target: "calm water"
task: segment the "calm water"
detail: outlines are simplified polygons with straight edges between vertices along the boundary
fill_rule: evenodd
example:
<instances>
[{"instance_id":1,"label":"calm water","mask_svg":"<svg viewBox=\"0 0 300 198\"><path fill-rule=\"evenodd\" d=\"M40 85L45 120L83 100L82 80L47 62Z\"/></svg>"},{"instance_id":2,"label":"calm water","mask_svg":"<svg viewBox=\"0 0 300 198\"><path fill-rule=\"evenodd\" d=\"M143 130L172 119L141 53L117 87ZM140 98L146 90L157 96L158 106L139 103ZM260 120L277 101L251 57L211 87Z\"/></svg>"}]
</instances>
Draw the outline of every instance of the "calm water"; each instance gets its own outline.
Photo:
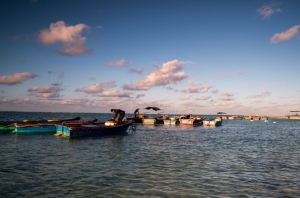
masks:
<instances>
[{"instance_id":1,"label":"calm water","mask_svg":"<svg viewBox=\"0 0 300 198\"><path fill-rule=\"evenodd\" d=\"M244 121L224 121L223 126L216 128L205 128L201 127L191 128L169 127L152 127L138 126L135 134L115 137L90 139L70 140L48 135L25 136L7 135L0 135L0 197L100 197L284 197L300 197L300 121L277 120L266 123L259 121L254 122ZM106 119L110 115L88 114L64 114L14 113L8 114L1 113L2 118L9 119L71 117L80 115L86 118L93 118Z\"/></svg>"}]
</instances>

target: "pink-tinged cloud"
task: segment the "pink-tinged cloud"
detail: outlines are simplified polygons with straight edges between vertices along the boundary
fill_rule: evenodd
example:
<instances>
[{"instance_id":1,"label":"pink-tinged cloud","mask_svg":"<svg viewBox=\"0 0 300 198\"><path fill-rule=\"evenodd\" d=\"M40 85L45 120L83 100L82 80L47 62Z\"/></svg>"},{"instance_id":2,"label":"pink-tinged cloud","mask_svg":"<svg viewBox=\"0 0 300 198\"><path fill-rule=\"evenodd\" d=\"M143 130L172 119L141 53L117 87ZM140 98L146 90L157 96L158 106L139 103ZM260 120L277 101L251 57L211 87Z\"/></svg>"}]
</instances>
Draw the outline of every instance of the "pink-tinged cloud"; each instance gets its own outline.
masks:
<instances>
[{"instance_id":1,"label":"pink-tinged cloud","mask_svg":"<svg viewBox=\"0 0 300 198\"><path fill-rule=\"evenodd\" d=\"M108 63L108 66L120 68L125 67L129 64L128 63L126 60L122 59L118 60L112 61Z\"/></svg>"},{"instance_id":2,"label":"pink-tinged cloud","mask_svg":"<svg viewBox=\"0 0 300 198\"><path fill-rule=\"evenodd\" d=\"M278 4L271 4L269 5L265 5L261 7L256 10L259 15L264 19L270 18L270 17L276 13L281 12L282 10L279 6Z\"/></svg>"},{"instance_id":3,"label":"pink-tinged cloud","mask_svg":"<svg viewBox=\"0 0 300 198\"><path fill-rule=\"evenodd\" d=\"M202 96L197 98L195 99L197 100L201 100L205 101L211 99L211 96Z\"/></svg>"},{"instance_id":4,"label":"pink-tinged cloud","mask_svg":"<svg viewBox=\"0 0 300 198\"><path fill-rule=\"evenodd\" d=\"M131 68L130 67L129 72L133 73L142 74L144 70L142 69L144 68Z\"/></svg>"},{"instance_id":5,"label":"pink-tinged cloud","mask_svg":"<svg viewBox=\"0 0 300 198\"><path fill-rule=\"evenodd\" d=\"M222 101L227 101L228 102L236 100L235 99L235 94L230 92L224 92L219 95L221 96L220 99Z\"/></svg>"},{"instance_id":6,"label":"pink-tinged cloud","mask_svg":"<svg viewBox=\"0 0 300 198\"><path fill-rule=\"evenodd\" d=\"M29 72L20 72L22 73L17 73L10 75L0 75L0 86L1 84L4 85L14 85L19 84L26 80L35 78L36 77L38 76L34 74Z\"/></svg>"},{"instance_id":7,"label":"pink-tinged cloud","mask_svg":"<svg viewBox=\"0 0 300 198\"><path fill-rule=\"evenodd\" d=\"M191 99L193 97L191 96L185 96L178 98L182 101L186 101Z\"/></svg>"},{"instance_id":8,"label":"pink-tinged cloud","mask_svg":"<svg viewBox=\"0 0 300 198\"><path fill-rule=\"evenodd\" d=\"M141 98L145 96L145 94L138 94L135 96L137 100L138 99Z\"/></svg>"},{"instance_id":9,"label":"pink-tinged cloud","mask_svg":"<svg viewBox=\"0 0 300 198\"><path fill-rule=\"evenodd\" d=\"M65 99L61 101L60 100L60 104L65 105L77 105L84 106L91 105L93 102L90 100L85 98L83 99Z\"/></svg>"},{"instance_id":10,"label":"pink-tinged cloud","mask_svg":"<svg viewBox=\"0 0 300 198\"><path fill-rule=\"evenodd\" d=\"M220 96L227 97L232 97L236 94L229 92L224 92L220 94L222 95Z\"/></svg>"},{"instance_id":11,"label":"pink-tinged cloud","mask_svg":"<svg viewBox=\"0 0 300 198\"><path fill-rule=\"evenodd\" d=\"M115 90L111 91L104 91L101 93L96 94L100 97L112 97L123 98L127 98L131 97L130 93L128 92L118 91Z\"/></svg>"},{"instance_id":12,"label":"pink-tinged cloud","mask_svg":"<svg viewBox=\"0 0 300 198\"><path fill-rule=\"evenodd\" d=\"M29 89L28 88L28 92L32 95L42 99L52 99L59 98L61 97L60 92L61 94L62 88L61 89L60 85L55 86L51 85L53 86L48 86L42 87L36 86Z\"/></svg>"},{"instance_id":13,"label":"pink-tinged cloud","mask_svg":"<svg viewBox=\"0 0 300 198\"><path fill-rule=\"evenodd\" d=\"M191 80L191 81L188 82L188 84L187 88L183 89L182 92L187 93L207 93L212 87L213 86L207 85L202 85L204 86L197 85L197 83L196 82Z\"/></svg>"},{"instance_id":14,"label":"pink-tinged cloud","mask_svg":"<svg viewBox=\"0 0 300 198\"><path fill-rule=\"evenodd\" d=\"M162 65L146 76L143 80L139 80L139 81L124 85L123 88L129 90L138 90L136 91L143 90L148 90L154 87L159 86L163 86L172 84L176 84L176 83L185 79L189 76L183 71L183 67L186 63L175 59L162 64Z\"/></svg>"},{"instance_id":15,"label":"pink-tinged cloud","mask_svg":"<svg viewBox=\"0 0 300 198\"><path fill-rule=\"evenodd\" d=\"M62 55L71 56L84 54L88 52L89 51L86 47L86 37L82 36L82 32L86 29L89 27L88 26L84 24L68 25L63 21L58 21L54 23L51 23L48 29L41 30L38 36L39 39L42 43L47 45L59 43L62 44L62 49L58 50L58 53Z\"/></svg>"},{"instance_id":16,"label":"pink-tinged cloud","mask_svg":"<svg viewBox=\"0 0 300 198\"><path fill-rule=\"evenodd\" d=\"M271 92L267 91L262 91L262 92L256 95L249 96L248 98L256 98L254 99L259 98L263 98L271 96Z\"/></svg>"},{"instance_id":17,"label":"pink-tinged cloud","mask_svg":"<svg viewBox=\"0 0 300 198\"><path fill-rule=\"evenodd\" d=\"M87 94L96 94L101 93L107 89L116 87L116 81L110 81L102 83L97 83L89 86L77 89L76 90L76 91L83 92Z\"/></svg>"},{"instance_id":18,"label":"pink-tinged cloud","mask_svg":"<svg viewBox=\"0 0 300 198\"><path fill-rule=\"evenodd\" d=\"M284 32L278 33L276 33L276 34L272 36L271 41L272 43L276 43L289 40L294 37L298 34L300 29L300 25L296 25L292 27Z\"/></svg>"},{"instance_id":19,"label":"pink-tinged cloud","mask_svg":"<svg viewBox=\"0 0 300 198\"><path fill-rule=\"evenodd\" d=\"M180 91L178 88L175 88L171 86L166 86L165 88L170 91L172 91L176 92L176 93Z\"/></svg>"}]
</instances>

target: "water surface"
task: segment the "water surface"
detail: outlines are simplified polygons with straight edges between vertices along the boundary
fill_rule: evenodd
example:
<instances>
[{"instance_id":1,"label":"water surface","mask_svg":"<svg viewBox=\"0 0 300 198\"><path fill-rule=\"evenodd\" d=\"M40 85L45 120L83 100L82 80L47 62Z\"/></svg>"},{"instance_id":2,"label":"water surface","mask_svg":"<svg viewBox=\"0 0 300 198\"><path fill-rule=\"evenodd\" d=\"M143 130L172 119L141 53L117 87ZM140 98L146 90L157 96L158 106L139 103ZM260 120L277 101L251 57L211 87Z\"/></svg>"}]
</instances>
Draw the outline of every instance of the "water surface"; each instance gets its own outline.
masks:
<instances>
[{"instance_id":1,"label":"water surface","mask_svg":"<svg viewBox=\"0 0 300 198\"><path fill-rule=\"evenodd\" d=\"M104 138L97 138L70 140L49 135L0 135L0 191L1 197L56 197L60 196L73 197L214 197L300 197L300 121L278 120L274 124L271 119L268 123L260 121L251 122L247 121L224 121L223 126L216 128L209 128L199 127L193 128L167 127L161 126L155 127L137 126L136 134ZM64 117L72 117L80 115L85 118L93 118L106 119L111 115L89 114L64 114ZM58 115L18 113L15 117L22 120L25 116L48 118L58 117ZM10 117L14 118L13 112Z\"/></svg>"}]
</instances>

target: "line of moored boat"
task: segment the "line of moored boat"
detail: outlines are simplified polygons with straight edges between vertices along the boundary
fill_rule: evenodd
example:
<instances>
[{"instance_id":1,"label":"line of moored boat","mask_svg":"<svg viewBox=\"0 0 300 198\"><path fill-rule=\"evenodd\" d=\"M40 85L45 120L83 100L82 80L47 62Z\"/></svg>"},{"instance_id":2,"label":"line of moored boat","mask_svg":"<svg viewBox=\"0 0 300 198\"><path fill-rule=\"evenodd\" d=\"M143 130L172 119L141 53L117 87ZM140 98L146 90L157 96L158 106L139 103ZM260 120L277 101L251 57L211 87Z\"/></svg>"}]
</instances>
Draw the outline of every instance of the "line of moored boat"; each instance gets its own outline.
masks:
<instances>
[{"instance_id":1,"label":"line of moored boat","mask_svg":"<svg viewBox=\"0 0 300 198\"><path fill-rule=\"evenodd\" d=\"M70 119L66 119L60 120L56 119L52 120L41 120L35 121L25 120L20 122L14 121L4 121L0 122L0 134L14 133L19 135L26 134L54 134L57 136L73 138L80 137L105 136L110 135L126 134L129 128L133 128L134 123L138 124L138 123L146 125L158 125L160 124L173 126L177 125L192 126L205 126L214 127L222 125L222 120L220 117L213 119L206 119L202 116L193 116L189 115L185 116L171 117L167 116L149 117L142 114L133 118L126 118L121 122L114 119L107 120L106 122L100 122L96 119L90 120L83 120L78 117Z\"/></svg>"}]
</instances>

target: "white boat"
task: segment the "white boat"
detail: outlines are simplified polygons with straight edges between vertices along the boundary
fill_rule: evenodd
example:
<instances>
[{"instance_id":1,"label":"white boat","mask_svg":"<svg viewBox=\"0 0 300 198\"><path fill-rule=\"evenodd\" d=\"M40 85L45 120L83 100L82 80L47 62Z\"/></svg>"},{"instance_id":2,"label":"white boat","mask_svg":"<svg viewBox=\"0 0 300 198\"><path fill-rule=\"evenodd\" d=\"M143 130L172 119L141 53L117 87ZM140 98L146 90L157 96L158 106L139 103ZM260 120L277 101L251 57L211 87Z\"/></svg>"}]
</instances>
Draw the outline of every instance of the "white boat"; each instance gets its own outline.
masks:
<instances>
[{"instance_id":1,"label":"white boat","mask_svg":"<svg viewBox=\"0 0 300 198\"><path fill-rule=\"evenodd\" d=\"M190 117L190 115L187 119L187 117L183 117L179 119L180 123L180 125L190 125L197 126L202 125L203 117Z\"/></svg>"},{"instance_id":2,"label":"white boat","mask_svg":"<svg viewBox=\"0 0 300 198\"><path fill-rule=\"evenodd\" d=\"M203 125L209 127L215 127L223 125L222 124L222 119L220 118L216 118L213 120L207 120L203 121Z\"/></svg>"},{"instance_id":3,"label":"white boat","mask_svg":"<svg viewBox=\"0 0 300 198\"><path fill-rule=\"evenodd\" d=\"M194 118L183 118L181 119L180 120L180 124L185 125L193 125L195 120Z\"/></svg>"},{"instance_id":4,"label":"white boat","mask_svg":"<svg viewBox=\"0 0 300 198\"><path fill-rule=\"evenodd\" d=\"M174 117L169 118L162 120L164 121L164 125L175 125L179 124L179 122L178 118Z\"/></svg>"},{"instance_id":5,"label":"white boat","mask_svg":"<svg viewBox=\"0 0 300 198\"><path fill-rule=\"evenodd\" d=\"M146 125L155 125L156 123L156 118L144 118L143 120L143 124Z\"/></svg>"}]
</instances>

